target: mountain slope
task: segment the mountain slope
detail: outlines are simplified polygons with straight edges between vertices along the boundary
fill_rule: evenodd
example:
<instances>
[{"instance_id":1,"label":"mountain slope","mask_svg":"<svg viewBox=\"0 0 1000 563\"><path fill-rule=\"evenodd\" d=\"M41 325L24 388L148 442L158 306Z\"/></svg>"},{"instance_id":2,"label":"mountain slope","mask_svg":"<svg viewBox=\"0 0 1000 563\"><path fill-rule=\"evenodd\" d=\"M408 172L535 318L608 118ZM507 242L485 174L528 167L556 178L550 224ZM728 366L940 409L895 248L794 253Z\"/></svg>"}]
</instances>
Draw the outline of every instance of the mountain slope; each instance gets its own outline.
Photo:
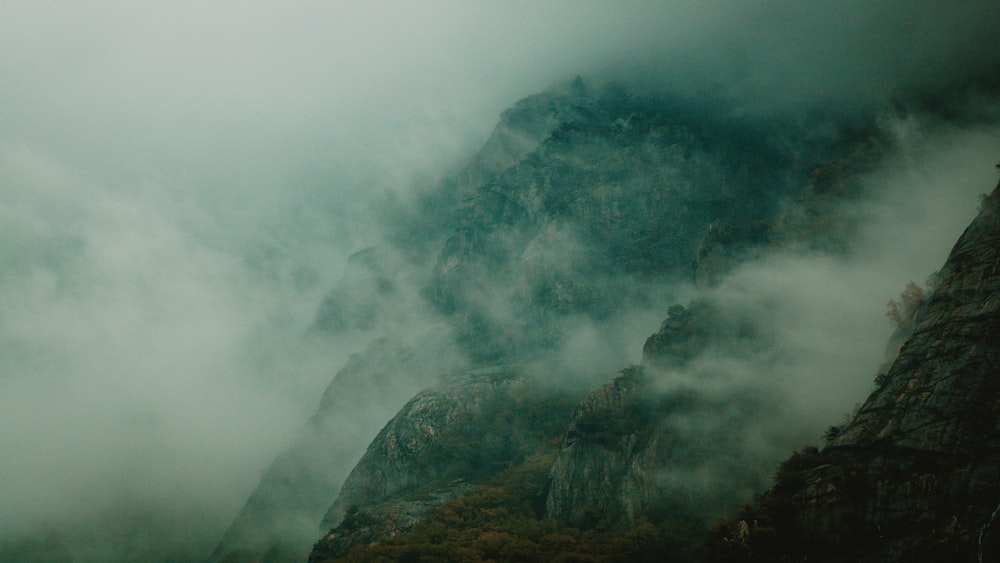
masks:
<instances>
[{"instance_id":1,"label":"mountain slope","mask_svg":"<svg viewBox=\"0 0 1000 563\"><path fill-rule=\"evenodd\" d=\"M431 359L395 341L381 339L373 342L364 353L353 355L347 365L341 369L326 390L316 414L301 431L296 441L274 460L243 508L229 527L212 555L211 560L235 562L239 561L278 562L305 558L316 539L316 525L338 493L345 477L384 422L411 396L434 381L438 374Z\"/></svg>"},{"instance_id":2,"label":"mountain slope","mask_svg":"<svg viewBox=\"0 0 1000 563\"><path fill-rule=\"evenodd\" d=\"M636 308L647 309L662 298L655 289L692 278L698 263L706 280L724 274L726 263L746 258L748 248L785 236L777 227L783 224L792 235L815 226L792 217L803 201L811 205L818 199L806 177L812 169L835 162L857 167L865 160L852 153L860 146L861 133L843 127L837 144L826 138L814 139L801 128L777 119L750 119L727 114L723 108L706 108L666 96L635 92L616 84L592 85L579 81L545 95L551 100L542 106L555 117L546 137L503 170L461 192L462 202L450 219L452 230L442 242L425 293L435 308L452 319L458 343L477 361L490 362L543 355L564 344L569 325L583 321L597 323L626 316ZM848 194L836 192L851 182L829 181L815 188L833 200ZM715 236L705 243L713 224Z\"/></svg>"},{"instance_id":3,"label":"mountain slope","mask_svg":"<svg viewBox=\"0 0 1000 563\"><path fill-rule=\"evenodd\" d=\"M380 385L334 383L327 392L344 404L324 400L315 419L340 421L302 440L269 471L216 554L235 553L230 547L251 543L242 556L261 557L271 544L257 539L291 537L273 526L275 512L292 514L295 521L320 520L324 509L345 493L339 482L364 445L340 437L345 427L360 426L374 436L376 415L387 421L410 393L450 375L510 365L519 371L545 371L545 378L575 390L604 380L629 361L640 321L652 320L674 300L672 285L678 282L710 287L739 264L780 245L810 245L837 253L853 224L839 220L840 205L859 194L857 176L889 150L887 139L853 123L824 122L819 136L810 127L771 116L749 116L614 84L592 84L579 80L523 100L505 113L485 146L462 172L419 197L418 205L383 210L388 218L384 245L355 254L343 283L331 291L317 315L317 327L334 338L369 333L386 339L372 348L405 348L412 354L386 365L370 361L363 377L398 382L389 400L355 423L352 416L380 400ZM706 396L681 389L647 404L641 401L626 408L656 412L642 431L642 463L627 457L607 462L611 480L644 481L647 500L623 509L612 486L603 499L553 500L552 516L581 525L580 513L594 515L590 501L609 510L587 526L626 528L646 516L703 505L702 516L718 514L730 493L744 495L764 481L757 470L746 471L720 488L705 482L685 499L661 500L722 451L730 467L752 465L758 454L725 429L766 405L762 395L745 386L728 396ZM724 343L717 333L732 331L730 344L753 347L738 334L742 327L696 304L672 317L650 341L643 367L634 373L640 380L670 367L667 357L688 347L693 354ZM350 507L373 510L383 501L366 497L338 502L322 526L341 525ZM565 448L586 456L611 451L598 443ZM700 327L709 331L697 342L679 333ZM572 436L584 436L588 427L577 420ZM427 340L411 336L433 324ZM695 454L683 461L676 451ZM619 472L619 461L633 469Z\"/></svg>"},{"instance_id":4,"label":"mountain slope","mask_svg":"<svg viewBox=\"0 0 1000 563\"><path fill-rule=\"evenodd\" d=\"M741 352L744 359L769 349L768 339L750 317L740 317L707 303L696 303L688 308L674 306L658 332L646 339L643 365L627 368L622 374L592 393L579 404L569 424L557 458L551 469L546 512L552 519L582 528L628 529L645 518L656 521L679 516L710 521L729 511L734 499L747 498L766 483L765 469L773 452L762 450L749 434L760 411L776 409L777 397L767 391L766 382L755 381L742 385L727 384L724 392L710 391L714 379L724 379L727 374L710 371L699 372L700 386L671 383L671 370L683 370L702 355Z\"/></svg>"},{"instance_id":5,"label":"mountain slope","mask_svg":"<svg viewBox=\"0 0 1000 563\"><path fill-rule=\"evenodd\" d=\"M338 497L324 517L320 528L330 530L314 547L309 561L327 561L342 556L355 546L384 540L412 530L430 509L478 484L550 446L574 401L563 392L539 387L508 366L478 370L451 378L418 394L383 428L347 478Z\"/></svg>"},{"instance_id":6,"label":"mountain slope","mask_svg":"<svg viewBox=\"0 0 1000 563\"><path fill-rule=\"evenodd\" d=\"M719 543L732 560L785 560L789 557L821 561L989 561L1000 559L1000 529L997 516L1000 503L1000 354L1000 186L982 202L981 212L957 242L939 275L939 285L916 312L913 332L888 371L879 376L879 385L846 427L836 428L824 451L805 450L784 463L773 488L743 516L744 531L739 540Z\"/></svg>"}]
</instances>

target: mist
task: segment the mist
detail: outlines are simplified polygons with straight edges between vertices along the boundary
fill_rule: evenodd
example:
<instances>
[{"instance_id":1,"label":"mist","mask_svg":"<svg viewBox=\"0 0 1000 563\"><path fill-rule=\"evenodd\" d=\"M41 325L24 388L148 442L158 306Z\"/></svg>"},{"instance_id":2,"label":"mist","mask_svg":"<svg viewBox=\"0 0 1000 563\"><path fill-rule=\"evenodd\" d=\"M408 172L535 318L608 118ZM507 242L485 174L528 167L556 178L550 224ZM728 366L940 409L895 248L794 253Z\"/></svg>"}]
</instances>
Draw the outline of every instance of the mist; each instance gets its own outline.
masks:
<instances>
[{"instance_id":1,"label":"mist","mask_svg":"<svg viewBox=\"0 0 1000 563\"><path fill-rule=\"evenodd\" d=\"M383 240L373 210L390 196L403 202L460 168L483 144L502 111L520 98L581 74L694 97L730 114L862 112L886 103L902 89L929 89L974 75L994 65L998 6L975 3L962 7L914 7L908 3L781 5L585 2L430 3L267 2L77 3L12 0L0 14L0 271L0 537L60 528L80 559L101 560L169 544L172 556L208 553L267 465L311 415L331 377L372 334L345 334L333 340L311 330L324 295L345 275L347 256ZM863 397L889 331L882 306L911 279L920 282L938 266L994 179L997 131L991 128L943 129L914 117L893 121L904 151L867 180L891 187L852 213L873 221L850 258L774 256L737 273L719 289L719 298L756 300L790 295L773 322L788 331L787 347L803 362L784 366L796 407L817 424ZM586 364L575 351L603 346L600 370L640 353L641 335L654 331L660 312L638 312L644 319L605 338L587 322L571 334L563 354L572 371ZM406 322L422 323L427 313L416 307Z\"/></svg>"},{"instance_id":2,"label":"mist","mask_svg":"<svg viewBox=\"0 0 1000 563\"><path fill-rule=\"evenodd\" d=\"M805 445L823 446L827 429L846 423L875 387L875 378L884 364L893 360L901 342L887 313L887 301L899 298L907 283L914 282L928 294L934 290L934 274L942 267L954 243L977 214L980 200L997 182L996 170L990 164L1000 152L1000 127L995 124L972 127L943 127L933 119L895 116L883 124L894 137L895 153L859 179L863 195L837 209L838 221L859 225L847 250L827 251L785 245L741 266L713 287L691 288L684 303L708 303L722 320L719 340L681 366L649 366L657 390L668 397L694 392L710 406L690 413L685 410L666 421L680 436L711 436L712 429L724 429L731 443L714 444L713 455L694 456L694 468L664 470L662 480L685 491L699 491L708 498L727 487L745 486L744 498L768 488L778 462ZM733 342L727 342L727 324L753 328ZM730 490L723 506L733 507ZM743 480L727 477L737 470Z\"/></svg>"}]
</instances>

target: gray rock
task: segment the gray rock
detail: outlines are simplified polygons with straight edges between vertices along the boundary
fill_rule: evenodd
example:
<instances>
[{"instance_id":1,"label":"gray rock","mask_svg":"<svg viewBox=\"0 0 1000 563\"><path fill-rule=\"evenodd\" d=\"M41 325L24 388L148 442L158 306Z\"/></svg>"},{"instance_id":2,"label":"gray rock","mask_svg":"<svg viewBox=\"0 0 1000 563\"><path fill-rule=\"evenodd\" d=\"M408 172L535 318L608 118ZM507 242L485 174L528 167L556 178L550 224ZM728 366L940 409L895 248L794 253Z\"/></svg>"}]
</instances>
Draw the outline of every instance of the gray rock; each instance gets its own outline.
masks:
<instances>
[{"instance_id":1,"label":"gray rock","mask_svg":"<svg viewBox=\"0 0 1000 563\"><path fill-rule=\"evenodd\" d=\"M550 473L551 478L546 507L550 518L581 528L627 529L644 517L655 520L677 516L715 519L731 508L736 499L746 498L765 483L768 452L758 451L744 434L747 424L771 399L766 392L730 385L724 394L708 393L687 385L669 385L663 380L671 369L680 369L709 350L732 352L742 349L765 348L767 340L749 319L723 314L714 306L697 302L688 308L672 307L660 330L646 340L643 365L625 369L621 375L587 396L576 409Z\"/></svg>"},{"instance_id":2,"label":"gray rock","mask_svg":"<svg viewBox=\"0 0 1000 563\"><path fill-rule=\"evenodd\" d=\"M560 392L537 387L515 369L507 366L494 366L467 372L418 394L381 430L345 481L340 494L323 519L321 526L329 532L316 544L309 560L316 562L333 560L358 545L380 541L411 530L428 510L516 464L551 442L556 426L564 421L573 402ZM531 413L541 414L536 420Z\"/></svg>"},{"instance_id":3,"label":"gray rock","mask_svg":"<svg viewBox=\"0 0 1000 563\"><path fill-rule=\"evenodd\" d=\"M939 275L939 286L915 314L913 331L889 369L879 377L881 386L868 398L851 422L837 434L821 453L799 458L796 469L786 463L777 483L758 505L758 515L769 518L777 533L775 556L807 557L811 561L992 561L997 557L996 513L1000 497L1000 352L1000 186L983 203L982 211L959 239ZM760 555L771 552L759 546Z\"/></svg>"}]
</instances>

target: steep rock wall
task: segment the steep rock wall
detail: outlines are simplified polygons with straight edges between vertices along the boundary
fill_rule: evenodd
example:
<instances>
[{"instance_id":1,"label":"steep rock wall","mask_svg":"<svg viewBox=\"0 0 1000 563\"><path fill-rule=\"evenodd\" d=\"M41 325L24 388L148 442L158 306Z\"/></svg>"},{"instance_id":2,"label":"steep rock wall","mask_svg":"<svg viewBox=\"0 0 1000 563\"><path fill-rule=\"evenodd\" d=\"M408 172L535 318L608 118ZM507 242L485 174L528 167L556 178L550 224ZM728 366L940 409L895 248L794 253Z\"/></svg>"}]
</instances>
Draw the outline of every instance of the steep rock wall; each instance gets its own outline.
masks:
<instances>
[{"instance_id":1,"label":"steep rock wall","mask_svg":"<svg viewBox=\"0 0 1000 563\"><path fill-rule=\"evenodd\" d=\"M940 274L939 286L917 312L912 334L887 372L880 374L878 386L851 422L836 435L822 452L801 452L784 464L774 487L744 519L755 520L743 549L735 550L734 558L752 556L763 562L793 556L822 561L994 561L999 559L997 517L1000 500L1000 187L983 201L981 212L956 243Z\"/></svg>"},{"instance_id":2,"label":"steep rock wall","mask_svg":"<svg viewBox=\"0 0 1000 563\"><path fill-rule=\"evenodd\" d=\"M512 367L497 366L468 372L418 394L383 428L346 480L337 499L329 509L320 526L329 532L315 545L310 561L327 561L342 555L356 545L383 540L413 529L427 510L521 461L551 440L555 428L563 423L574 400L558 392L537 387Z\"/></svg>"},{"instance_id":3,"label":"steep rock wall","mask_svg":"<svg viewBox=\"0 0 1000 563\"><path fill-rule=\"evenodd\" d=\"M551 470L546 509L551 518L577 527L623 529L634 525L642 518L699 517L710 520L728 511L735 499L748 498L754 489L766 483L761 461L767 456L755 450L743 432L749 419L771 399L766 394L735 386L721 395L672 380L672 370L682 370L691 361L710 351L764 348L767 335L759 334L750 320L722 314L714 306L698 302L689 308L673 307L660 329L645 342L643 365L627 368L621 375L587 396L576 409ZM702 373L706 380L725 374Z\"/></svg>"}]
</instances>

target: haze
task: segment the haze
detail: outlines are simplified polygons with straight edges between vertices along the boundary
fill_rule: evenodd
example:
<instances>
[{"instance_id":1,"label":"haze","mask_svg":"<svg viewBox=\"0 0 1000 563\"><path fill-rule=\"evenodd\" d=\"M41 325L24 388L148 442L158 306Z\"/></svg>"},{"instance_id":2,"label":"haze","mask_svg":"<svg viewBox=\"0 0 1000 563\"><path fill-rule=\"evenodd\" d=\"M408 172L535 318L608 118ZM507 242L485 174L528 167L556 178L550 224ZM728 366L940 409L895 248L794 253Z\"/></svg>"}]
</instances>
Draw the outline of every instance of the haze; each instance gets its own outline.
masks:
<instances>
[{"instance_id":1,"label":"haze","mask_svg":"<svg viewBox=\"0 0 1000 563\"><path fill-rule=\"evenodd\" d=\"M365 341L330 341L309 331L320 301L341 275L346 256L380 240L369 211L391 195L403 201L455 170L480 148L503 110L519 99L577 75L620 80L708 100L732 114L782 113L802 116L869 111L884 104L901 88L928 88L978 72L995 63L1000 4L980 2L922 8L910 2L849 3L457 2L72 2L7 0L0 11L0 536L37 529L81 526L81 549L99 559L103 542L162 542L182 556L209 551L268 463L312 412L332 375ZM844 329L880 324L884 303L912 278L919 282L941 264L948 248L975 212L975 196L996 181L991 164L1000 154L996 128L979 118L999 115L989 106L966 106L978 119L966 128L940 127L919 119L899 119L900 146L911 148L870 178L889 186L875 203L856 212L875 218L853 263L780 256L782 280L749 268L720 291L762 293L778 288L799 288L777 320L827 319L831 310L855 317L800 329L802 362L831 361ZM875 344L843 359L854 375L819 412L840 412L861 399L889 326L877 325ZM796 405L817 417L812 390L829 396L829 386L807 369ZM133 513L134 529L101 528ZM818 302L806 281L829 282ZM632 332L648 335L659 320L649 318ZM843 309L840 298L864 300Z\"/></svg>"}]
</instances>

